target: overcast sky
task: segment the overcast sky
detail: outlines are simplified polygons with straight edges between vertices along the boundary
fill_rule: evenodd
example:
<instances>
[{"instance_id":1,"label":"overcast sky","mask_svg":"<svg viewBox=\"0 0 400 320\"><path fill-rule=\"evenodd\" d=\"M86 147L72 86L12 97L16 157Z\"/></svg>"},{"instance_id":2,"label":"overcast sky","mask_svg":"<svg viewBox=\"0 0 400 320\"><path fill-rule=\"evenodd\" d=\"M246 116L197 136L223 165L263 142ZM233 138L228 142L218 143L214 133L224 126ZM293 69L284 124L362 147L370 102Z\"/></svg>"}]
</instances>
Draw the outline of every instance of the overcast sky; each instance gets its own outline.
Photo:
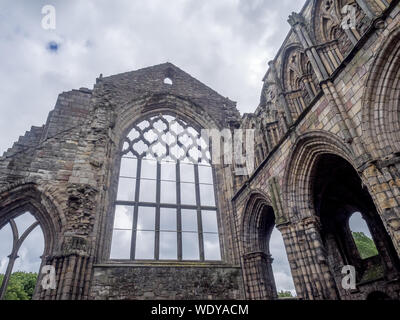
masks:
<instances>
[{"instance_id":1,"label":"overcast sky","mask_svg":"<svg viewBox=\"0 0 400 320\"><path fill-rule=\"evenodd\" d=\"M254 111L258 104L262 85L261 80L267 69L267 62L272 59L282 43L289 29L287 18L292 11L300 11L305 1L293 0L144 0L94 0L44 1L0 0L0 155L33 125L40 126L45 123L48 113L54 106L59 93L82 87L92 88L96 78L101 73L107 76L169 61L222 94L237 102L241 113ZM56 30L44 30L40 24L44 16L41 12L43 5L52 4L56 9Z\"/></svg>"}]
</instances>

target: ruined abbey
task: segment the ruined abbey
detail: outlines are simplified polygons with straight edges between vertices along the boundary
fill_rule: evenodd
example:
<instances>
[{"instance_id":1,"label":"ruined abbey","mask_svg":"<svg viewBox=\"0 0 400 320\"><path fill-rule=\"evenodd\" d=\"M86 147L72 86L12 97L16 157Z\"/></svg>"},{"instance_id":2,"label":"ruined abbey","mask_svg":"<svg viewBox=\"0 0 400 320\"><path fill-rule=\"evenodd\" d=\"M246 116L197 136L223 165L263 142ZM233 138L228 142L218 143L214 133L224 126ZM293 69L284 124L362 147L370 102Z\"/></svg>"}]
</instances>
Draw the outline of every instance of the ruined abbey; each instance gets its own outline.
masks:
<instances>
[{"instance_id":1,"label":"ruined abbey","mask_svg":"<svg viewBox=\"0 0 400 320\"><path fill-rule=\"evenodd\" d=\"M324 300L400 299L400 5L398 0L307 0L302 10L289 16L290 31L273 60L266 67L260 101L254 113L240 115L235 104L169 62L135 71L95 79L94 89L83 88L61 93L45 124L40 127L33 127L0 157L0 228L10 224L17 246L24 237L16 232L14 218L29 211L42 229L45 242L41 265L54 268L55 284L50 288L39 285L45 274L40 273L33 299L46 300L142 299L234 299L269 300L278 299L269 247L270 232L275 226L282 234L298 300ZM254 170L246 175L236 173L242 168L233 161L212 163L209 150L201 161L189 161L199 158L197 152L208 144L199 134L203 128L225 133L254 130ZM378 254L365 258L360 255L349 227L349 219L356 212L360 213L368 226ZM355 287L343 287L343 266L354 266L356 278ZM151 155L164 156L163 161L156 161ZM11 263L18 258L15 251L9 258ZM225 155L222 141L220 154ZM248 142L243 138L243 151ZM5 291L5 280L0 291Z\"/></svg>"}]
</instances>

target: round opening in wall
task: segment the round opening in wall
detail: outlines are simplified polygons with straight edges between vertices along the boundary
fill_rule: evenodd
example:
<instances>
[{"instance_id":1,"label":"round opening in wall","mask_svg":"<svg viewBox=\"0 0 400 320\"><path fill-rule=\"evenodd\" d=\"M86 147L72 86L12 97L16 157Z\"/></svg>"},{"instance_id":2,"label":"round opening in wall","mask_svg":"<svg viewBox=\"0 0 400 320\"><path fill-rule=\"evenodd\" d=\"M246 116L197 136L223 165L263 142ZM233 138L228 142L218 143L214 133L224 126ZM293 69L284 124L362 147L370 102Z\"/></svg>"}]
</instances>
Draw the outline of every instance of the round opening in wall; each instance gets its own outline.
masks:
<instances>
[{"instance_id":1,"label":"round opening in wall","mask_svg":"<svg viewBox=\"0 0 400 320\"><path fill-rule=\"evenodd\" d=\"M171 85L173 84L173 81L169 78L168 77L164 79L164 84Z\"/></svg>"}]
</instances>

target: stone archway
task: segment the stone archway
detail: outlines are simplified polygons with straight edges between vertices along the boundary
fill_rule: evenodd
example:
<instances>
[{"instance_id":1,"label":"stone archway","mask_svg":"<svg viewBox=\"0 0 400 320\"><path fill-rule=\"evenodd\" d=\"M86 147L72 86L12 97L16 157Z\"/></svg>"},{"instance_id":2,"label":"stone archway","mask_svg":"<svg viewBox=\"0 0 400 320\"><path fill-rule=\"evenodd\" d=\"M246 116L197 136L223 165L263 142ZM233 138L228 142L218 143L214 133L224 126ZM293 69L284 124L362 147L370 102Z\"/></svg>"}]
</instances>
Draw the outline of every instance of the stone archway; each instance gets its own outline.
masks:
<instances>
[{"instance_id":1,"label":"stone archway","mask_svg":"<svg viewBox=\"0 0 400 320\"><path fill-rule=\"evenodd\" d=\"M398 28L391 32L382 45L377 56L374 61L370 70L363 97L363 116L362 121L363 134L365 141L365 145L369 147L369 151L374 158L383 158L387 157L391 158L400 151L400 92L399 88L400 78L400 29ZM399 169L397 164L396 168Z\"/></svg>"},{"instance_id":2,"label":"stone archway","mask_svg":"<svg viewBox=\"0 0 400 320\"><path fill-rule=\"evenodd\" d=\"M13 248L10 254L7 271L2 286L2 294L4 295L12 271L14 263L18 258L18 253L21 246L30 235L34 229L40 227L44 240L44 249L41 257L41 261L37 283L32 299L38 299L45 293L39 285L43 276L40 272L43 265L48 264L49 259L54 255L59 246L60 237L62 227L59 220L64 217L58 214L53 202L45 195L39 191L35 183L23 182L11 185L7 188L0 190L0 229L7 225L12 228L13 239L9 240L13 242ZM35 221L24 230L19 230L14 220L24 215L29 212Z\"/></svg>"},{"instance_id":3,"label":"stone archway","mask_svg":"<svg viewBox=\"0 0 400 320\"><path fill-rule=\"evenodd\" d=\"M269 248L269 243L272 232L275 226L275 214L266 197L260 193L253 193L249 198L245 211L242 225L241 226L241 244L243 273L247 298L255 300L268 300L277 299L277 293L275 281L272 268L272 264L273 260Z\"/></svg>"},{"instance_id":4,"label":"stone archway","mask_svg":"<svg viewBox=\"0 0 400 320\"><path fill-rule=\"evenodd\" d=\"M323 246L326 251L329 268L334 277L341 298L354 299L350 291L342 287L342 281L343 277L342 270L344 266L349 265L354 266L356 273L356 283L363 291L367 287L384 279L389 280L397 279L400 266L400 262L390 237L385 228L371 196L361 180L357 172L350 163L336 155L328 154L319 155L313 166L311 186L313 206L317 217L320 221L320 232ZM354 234L349 225L349 219L355 212L359 213L366 222L368 229L367 233ZM368 244L375 244L378 254L369 256L364 253Z\"/></svg>"},{"instance_id":5,"label":"stone archway","mask_svg":"<svg viewBox=\"0 0 400 320\"><path fill-rule=\"evenodd\" d=\"M374 239L379 245L382 264L385 269L384 276L388 278L396 278L398 258L393 245L394 240L385 230L386 222L380 211L376 201L376 197L371 186L364 186L359 174L354 168L353 160L354 156L352 150L331 134L324 132L310 132L300 137L295 144L284 176L283 195L291 223L282 233L291 234L291 240L300 244L298 248L292 249L297 260L303 262L298 266L299 282L302 289L300 296L309 299L320 299L357 298L349 293L341 291L341 272L344 264L353 264L361 275L368 269L365 264L356 259L344 258L340 264L335 264L331 251L338 250L342 256L354 249L343 245L346 241L342 241L342 245L336 246L337 238L343 230L332 228L333 221L339 219L341 212L342 220L341 225L348 224L348 218L354 211L360 211L370 220L369 227L373 229ZM337 197L332 201L343 205L336 208L334 213L328 214L335 207L330 201L324 202L325 193ZM353 193L353 197L358 201L350 201L348 196ZM329 239L328 233L335 240ZM343 188L341 194L337 189ZM335 169L340 171L335 174ZM331 243L336 243L332 248ZM332 180L336 181L329 185ZM344 189L348 191L343 193Z\"/></svg>"},{"instance_id":6,"label":"stone archway","mask_svg":"<svg viewBox=\"0 0 400 320\"><path fill-rule=\"evenodd\" d=\"M289 223L279 228L289 244L289 250L293 267L293 273L297 292L300 298L307 299L338 299L339 297L335 281L329 266L328 258L321 236L321 220L315 213L313 202L312 186L315 178L314 166L320 156L329 153L336 154L350 161L353 152L337 137L329 133L321 131L312 131L298 138L292 149L291 156L286 166L282 188L285 209L288 215Z\"/></svg>"}]
</instances>

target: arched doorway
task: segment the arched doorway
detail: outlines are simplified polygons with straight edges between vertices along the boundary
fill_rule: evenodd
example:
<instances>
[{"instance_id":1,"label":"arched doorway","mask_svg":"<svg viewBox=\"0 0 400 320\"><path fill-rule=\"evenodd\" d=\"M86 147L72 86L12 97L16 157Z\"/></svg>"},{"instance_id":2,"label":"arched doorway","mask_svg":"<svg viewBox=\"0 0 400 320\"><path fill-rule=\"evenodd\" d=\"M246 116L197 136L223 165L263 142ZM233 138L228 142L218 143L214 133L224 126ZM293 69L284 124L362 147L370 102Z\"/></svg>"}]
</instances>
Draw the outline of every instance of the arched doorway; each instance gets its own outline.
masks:
<instances>
[{"instance_id":1,"label":"arched doorway","mask_svg":"<svg viewBox=\"0 0 400 320\"><path fill-rule=\"evenodd\" d=\"M39 270L42 263L42 257L44 250L44 236L40 224L34 216L29 212L23 212L22 214L16 215L3 222L0 226L0 300L30 300L33 298L37 283Z\"/></svg>"},{"instance_id":2,"label":"arched doorway","mask_svg":"<svg viewBox=\"0 0 400 320\"><path fill-rule=\"evenodd\" d=\"M291 271L285 246L284 240L281 233L275 225L272 231L269 242L269 249L272 259L272 268L277 291L277 295L279 299L284 298L292 298L297 296Z\"/></svg>"},{"instance_id":3,"label":"arched doorway","mask_svg":"<svg viewBox=\"0 0 400 320\"><path fill-rule=\"evenodd\" d=\"M348 294L341 286L343 265L354 265L356 272L356 281L358 285L375 281L394 278L399 268L399 261L391 240L383 224L372 199L367 189L350 163L338 156L331 154L323 154L318 157L312 171L311 186L316 214L321 220L321 238L327 251L329 268L334 276L338 290L341 296Z\"/></svg>"},{"instance_id":4,"label":"arched doorway","mask_svg":"<svg viewBox=\"0 0 400 320\"><path fill-rule=\"evenodd\" d=\"M283 297L292 297L296 295L292 277L284 243L279 230L277 230L274 210L263 197L262 195L255 194L251 196L247 206L242 233L244 235L243 242L243 249L242 259L246 293L247 298L255 300L271 300Z\"/></svg>"}]
</instances>

